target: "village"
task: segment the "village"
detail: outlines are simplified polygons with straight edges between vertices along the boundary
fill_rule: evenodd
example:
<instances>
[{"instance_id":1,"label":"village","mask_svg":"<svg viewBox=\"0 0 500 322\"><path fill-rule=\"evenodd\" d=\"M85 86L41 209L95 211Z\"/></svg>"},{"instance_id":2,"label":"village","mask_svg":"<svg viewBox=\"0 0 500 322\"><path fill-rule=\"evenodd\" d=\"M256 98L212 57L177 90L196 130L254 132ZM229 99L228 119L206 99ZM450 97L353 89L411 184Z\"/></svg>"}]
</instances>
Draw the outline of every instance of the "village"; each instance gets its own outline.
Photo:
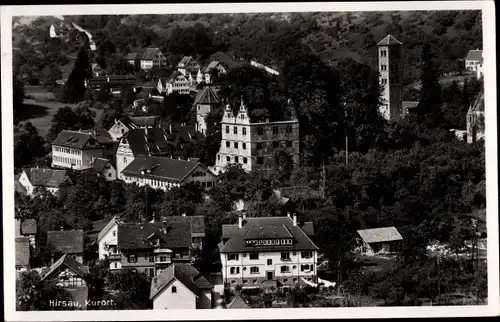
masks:
<instances>
[{"instance_id":1,"label":"village","mask_svg":"<svg viewBox=\"0 0 500 322\"><path fill-rule=\"evenodd\" d=\"M202 61L192 56L183 56L168 77L149 75L147 81L139 81L137 74L168 66L166 55L157 47L145 47L126 55L125 59L133 73L110 74L96 61L89 61L90 73L84 80L85 92L123 100L133 92L129 110L108 122L109 127L61 128L50 143L50 153L42 157L47 163L22 167L15 175L16 193L22 201L16 205L16 270L19 278L27 272L36 271L42 282L52 281L62 292L42 305L45 309L121 309L115 298L120 291L111 287L119 274L142 274L135 297L145 299L140 309L223 309L302 306L307 307L384 305L389 295L382 295L375 301L352 291L340 267L347 255L334 256L334 250L322 248L325 238L336 239L306 213L317 209L314 205L324 201L333 178L327 177L323 158L322 173L314 186L274 184L261 190L259 197L247 198L249 188L240 178L256 178L262 174L280 171L289 166L291 171L303 163L304 145L302 133L304 125L303 117L291 97L285 97L282 115L255 116L254 98L239 93L228 95L224 83L235 70L251 70L273 79L284 73L275 66L269 67L254 60L244 60L219 52ZM136 189L135 199L144 197L145 202L137 206L128 201L126 211L108 211L104 216L96 215L84 206L79 210L91 219L82 227L71 227L63 218L59 221L32 215L35 202L42 204L63 200L70 209L71 190L86 186L88 194L109 186L125 195L125 189ZM351 239L345 242L351 263L357 263L359 274L380 271L397 264L400 254L406 251L406 238L398 226L377 224L358 227ZM378 80L382 87L378 112L385 122L399 122L419 108L419 100L403 100L403 56L405 44L388 34L377 42ZM473 220L474 235L457 248L450 242L425 242L426 256L442 261L472 257L473 271L486 259L484 210L480 208L478 218ZM484 88L472 99L464 120L465 128L448 129L456 141L474 145L484 141ZM439 296L418 297L419 305L477 303L479 296L458 294L450 289L445 295L438 289ZM467 76L481 81L484 71L482 49L469 49L462 63ZM174 204L184 202L181 198L205 208L226 197L215 228L204 212ZM162 117L157 111L175 100L178 104L168 111L178 114L184 101L190 102L186 117ZM156 207L148 200L170 195L171 208ZM86 51L96 51L96 43L84 41L75 67ZM345 148L338 164L349 166L349 143L346 135ZM261 205L264 194L274 200L275 210ZM50 37L61 38L60 26L51 25ZM51 230L41 232L39 226L44 219ZM41 247L46 251L45 262L32 259L41 256ZM234 184L234 189L223 190L227 182ZM208 148L207 139L219 135ZM67 86L69 79L62 79L59 86ZM100 274L106 275L106 283L97 279ZM212 120L216 111L221 120Z\"/></svg>"}]
</instances>

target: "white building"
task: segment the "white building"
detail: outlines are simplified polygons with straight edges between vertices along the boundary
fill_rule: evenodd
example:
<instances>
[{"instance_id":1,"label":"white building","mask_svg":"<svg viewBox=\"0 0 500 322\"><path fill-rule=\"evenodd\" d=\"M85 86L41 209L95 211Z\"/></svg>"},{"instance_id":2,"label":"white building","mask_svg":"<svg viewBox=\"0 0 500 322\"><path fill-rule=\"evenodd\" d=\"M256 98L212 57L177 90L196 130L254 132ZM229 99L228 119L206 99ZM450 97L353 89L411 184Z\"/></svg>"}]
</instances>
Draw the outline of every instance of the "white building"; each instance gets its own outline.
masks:
<instances>
[{"instance_id":1,"label":"white building","mask_svg":"<svg viewBox=\"0 0 500 322\"><path fill-rule=\"evenodd\" d=\"M46 168L30 168L24 169L19 179L20 184L25 188L27 195L32 196L34 195L37 189L44 189L49 192L55 195L57 194L61 185L66 182L70 182L69 178L66 170L57 170Z\"/></svg>"},{"instance_id":2,"label":"white building","mask_svg":"<svg viewBox=\"0 0 500 322\"><path fill-rule=\"evenodd\" d=\"M477 50L469 50L469 51L465 59L465 69L468 71L477 71L477 69L480 63L483 58L483 50L475 49Z\"/></svg>"},{"instance_id":3,"label":"white building","mask_svg":"<svg viewBox=\"0 0 500 322\"><path fill-rule=\"evenodd\" d=\"M153 302L153 309L158 310L185 309L212 309L212 295L213 285L192 266L189 264L174 263L168 267L158 276L152 279L150 298Z\"/></svg>"},{"instance_id":4,"label":"white building","mask_svg":"<svg viewBox=\"0 0 500 322\"><path fill-rule=\"evenodd\" d=\"M163 54L159 48L153 47L151 48L146 48L142 54L140 54L140 63L141 69L146 70L152 69L154 67L159 67L157 68L165 67L167 63L166 58ZM129 64L131 60L135 62L136 61L131 59L128 55Z\"/></svg>"},{"instance_id":5,"label":"white building","mask_svg":"<svg viewBox=\"0 0 500 322\"><path fill-rule=\"evenodd\" d=\"M104 157L104 151L103 147L92 134L79 131L72 131L62 130L52 143L52 166L55 167L68 168L77 170L88 169L93 158L100 158Z\"/></svg>"},{"instance_id":6,"label":"white building","mask_svg":"<svg viewBox=\"0 0 500 322\"><path fill-rule=\"evenodd\" d=\"M478 64L477 67L477 72L476 70L477 74L476 75L477 79L479 79L483 78L484 72L484 66L483 68L484 61L485 60L481 59Z\"/></svg>"},{"instance_id":7,"label":"white building","mask_svg":"<svg viewBox=\"0 0 500 322\"><path fill-rule=\"evenodd\" d=\"M317 279L317 258L318 248L311 239L314 234L312 222L301 223L297 221L297 216L292 217L264 217L246 218L242 215L236 225L222 225L222 241L219 247L222 266L222 274L224 282L229 288L240 284L243 288L259 288L263 282L272 286L278 282L284 285L294 285L303 282L302 278L315 283Z\"/></svg>"},{"instance_id":8,"label":"white building","mask_svg":"<svg viewBox=\"0 0 500 322\"><path fill-rule=\"evenodd\" d=\"M185 75L178 71L173 71L171 75L165 80L160 78L157 85L157 89L160 94L166 94L168 95L174 92L178 92L180 94L188 95L193 84L193 80L192 79L191 74Z\"/></svg>"},{"instance_id":9,"label":"white building","mask_svg":"<svg viewBox=\"0 0 500 322\"><path fill-rule=\"evenodd\" d=\"M102 176L103 177L108 181L113 181L117 179L116 171L115 169L109 160L104 158L95 158L91 163L92 169L98 176Z\"/></svg>"},{"instance_id":10,"label":"white building","mask_svg":"<svg viewBox=\"0 0 500 322\"><path fill-rule=\"evenodd\" d=\"M161 189L166 191L174 187L178 187L190 182L199 182L203 187L208 188L213 187L217 179L217 176L200 163L196 162L160 157L139 155L131 162L127 166L121 173L121 179L127 183L135 183L140 186L147 185L156 189Z\"/></svg>"},{"instance_id":11,"label":"white building","mask_svg":"<svg viewBox=\"0 0 500 322\"><path fill-rule=\"evenodd\" d=\"M399 119L403 114L402 87L403 68L402 57L402 43L396 39L392 35L388 35L377 44L378 48L378 67L380 83L383 88L382 97L382 104L380 107L380 113L386 120L391 121Z\"/></svg>"},{"instance_id":12,"label":"white building","mask_svg":"<svg viewBox=\"0 0 500 322\"><path fill-rule=\"evenodd\" d=\"M123 137L129 130L136 129L153 128L158 126L158 117L154 116L136 116L134 117L128 116L118 120L115 119L115 123L108 131L113 140L117 141Z\"/></svg>"},{"instance_id":13,"label":"white building","mask_svg":"<svg viewBox=\"0 0 500 322\"><path fill-rule=\"evenodd\" d=\"M191 56L184 56L178 64L177 69L182 74L187 77L189 73L196 73L201 67L201 65Z\"/></svg>"},{"instance_id":14,"label":"white building","mask_svg":"<svg viewBox=\"0 0 500 322\"><path fill-rule=\"evenodd\" d=\"M227 74L227 69L218 61L211 61L203 71L204 79L205 83L210 84L211 84L212 80L211 77L213 73L217 73L218 76L222 76Z\"/></svg>"}]
</instances>

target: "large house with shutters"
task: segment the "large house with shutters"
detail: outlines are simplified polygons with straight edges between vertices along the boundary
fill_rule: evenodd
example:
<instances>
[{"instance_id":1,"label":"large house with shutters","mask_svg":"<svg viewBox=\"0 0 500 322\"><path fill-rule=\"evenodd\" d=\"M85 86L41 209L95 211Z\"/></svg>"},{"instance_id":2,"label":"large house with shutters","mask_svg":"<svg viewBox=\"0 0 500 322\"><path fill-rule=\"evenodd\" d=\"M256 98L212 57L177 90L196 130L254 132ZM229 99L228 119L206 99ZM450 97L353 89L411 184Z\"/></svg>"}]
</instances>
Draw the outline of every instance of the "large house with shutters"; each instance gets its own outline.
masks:
<instances>
[{"instance_id":1,"label":"large house with shutters","mask_svg":"<svg viewBox=\"0 0 500 322\"><path fill-rule=\"evenodd\" d=\"M267 169L272 163L273 152L281 148L288 152L294 165L299 163L299 122L293 114L289 120L270 122L252 122L247 109L242 100L237 114L234 113L230 105L225 106L223 117L221 122L222 132L221 146L217 155L215 167L218 172L222 172L227 165L236 164L241 164L244 170L249 171L256 169Z\"/></svg>"},{"instance_id":2,"label":"large house with shutters","mask_svg":"<svg viewBox=\"0 0 500 322\"><path fill-rule=\"evenodd\" d=\"M153 47L149 47L144 49L139 52L134 52L127 54L126 59L128 63L135 66L138 64L142 70L147 70L151 69L154 67L159 67L157 68L165 67L167 64L166 58L159 48Z\"/></svg>"},{"instance_id":3,"label":"large house with shutters","mask_svg":"<svg viewBox=\"0 0 500 322\"><path fill-rule=\"evenodd\" d=\"M220 100L214 88L207 85L202 91L198 93L194 103L196 110L197 117L196 118L197 121L196 126L196 130L202 134L206 134L207 130L206 118L209 113L213 110L220 104Z\"/></svg>"},{"instance_id":4,"label":"large house with shutters","mask_svg":"<svg viewBox=\"0 0 500 322\"><path fill-rule=\"evenodd\" d=\"M119 142L116 154L116 165L117 179L123 180L122 172L138 155L147 156L158 156L167 157L170 153L170 149L168 141L168 133L162 128L150 128L147 127L141 128L132 129L125 133Z\"/></svg>"},{"instance_id":5,"label":"large house with shutters","mask_svg":"<svg viewBox=\"0 0 500 322\"><path fill-rule=\"evenodd\" d=\"M134 183L140 186L149 186L156 189L161 189L166 191L174 187L179 187L187 183L194 182L199 182L205 188L209 188L213 187L218 177L206 167L198 162L161 157L151 156L139 155L122 170L120 175L122 180L127 183Z\"/></svg>"},{"instance_id":6,"label":"large house with shutters","mask_svg":"<svg viewBox=\"0 0 500 322\"><path fill-rule=\"evenodd\" d=\"M477 50L470 50L465 58L465 70L470 71L477 71L479 65L483 58L483 50L475 49Z\"/></svg>"},{"instance_id":7,"label":"large house with shutters","mask_svg":"<svg viewBox=\"0 0 500 322\"><path fill-rule=\"evenodd\" d=\"M167 79L163 79L161 78L158 80L157 89L160 94L166 94L168 95L175 92L186 95L190 94L191 88L193 84L194 80L189 76L192 74L185 75L175 69Z\"/></svg>"},{"instance_id":8,"label":"large house with shutters","mask_svg":"<svg viewBox=\"0 0 500 322\"><path fill-rule=\"evenodd\" d=\"M240 216L237 223L222 226L222 241L219 246L223 280L226 286L231 287L239 285L245 288L255 288L278 285L278 283L291 286L304 283L304 281L317 282L317 265L318 248L311 239L314 235L314 230L312 222L298 222L296 215L283 217L251 217Z\"/></svg>"},{"instance_id":9,"label":"large house with shutters","mask_svg":"<svg viewBox=\"0 0 500 322\"><path fill-rule=\"evenodd\" d=\"M104 155L103 145L89 132L62 130L52 143L52 167L61 168L69 168L77 170L80 170L89 168L93 158L102 158Z\"/></svg>"},{"instance_id":10,"label":"large house with shutters","mask_svg":"<svg viewBox=\"0 0 500 322\"><path fill-rule=\"evenodd\" d=\"M107 224L99 234L98 238L99 250L99 259L108 258L110 265L110 270L114 271L124 268L131 268L145 273L152 277L157 276L166 268L174 262L190 262L192 244L191 223L187 220L183 221L171 222L167 221L150 223L123 223L119 218L115 217Z\"/></svg>"}]
</instances>

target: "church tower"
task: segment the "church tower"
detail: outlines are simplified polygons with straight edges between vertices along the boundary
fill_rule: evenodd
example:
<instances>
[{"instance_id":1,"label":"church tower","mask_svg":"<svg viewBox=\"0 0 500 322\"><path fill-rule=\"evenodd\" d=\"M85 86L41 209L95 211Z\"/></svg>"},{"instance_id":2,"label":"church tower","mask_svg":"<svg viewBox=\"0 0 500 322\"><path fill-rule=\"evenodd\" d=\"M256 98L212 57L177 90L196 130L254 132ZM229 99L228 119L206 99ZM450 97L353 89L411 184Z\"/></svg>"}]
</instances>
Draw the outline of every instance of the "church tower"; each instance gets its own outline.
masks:
<instances>
[{"instance_id":1,"label":"church tower","mask_svg":"<svg viewBox=\"0 0 500 322\"><path fill-rule=\"evenodd\" d=\"M383 88L382 97L382 104L380 107L380 113L386 120L391 121L397 120L403 115L402 96L402 64L402 43L389 34L382 40L378 44L378 67L380 84Z\"/></svg>"}]
</instances>

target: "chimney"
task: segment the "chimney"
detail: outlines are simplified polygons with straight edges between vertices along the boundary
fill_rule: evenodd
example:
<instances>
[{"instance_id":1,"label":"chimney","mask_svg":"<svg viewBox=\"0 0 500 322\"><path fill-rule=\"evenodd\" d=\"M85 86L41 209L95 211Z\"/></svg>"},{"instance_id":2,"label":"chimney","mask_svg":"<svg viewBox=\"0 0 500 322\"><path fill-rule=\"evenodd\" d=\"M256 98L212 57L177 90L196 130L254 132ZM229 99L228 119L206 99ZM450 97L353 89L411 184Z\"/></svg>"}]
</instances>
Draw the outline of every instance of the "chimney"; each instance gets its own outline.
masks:
<instances>
[{"instance_id":1,"label":"chimney","mask_svg":"<svg viewBox=\"0 0 500 322\"><path fill-rule=\"evenodd\" d=\"M244 217L240 216L238 218L238 228L239 228L241 229L243 225L243 218Z\"/></svg>"},{"instance_id":2,"label":"chimney","mask_svg":"<svg viewBox=\"0 0 500 322\"><path fill-rule=\"evenodd\" d=\"M295 213L293 216L293 226L297 226L297 217Z\"/></svg>"}]
</instances>

